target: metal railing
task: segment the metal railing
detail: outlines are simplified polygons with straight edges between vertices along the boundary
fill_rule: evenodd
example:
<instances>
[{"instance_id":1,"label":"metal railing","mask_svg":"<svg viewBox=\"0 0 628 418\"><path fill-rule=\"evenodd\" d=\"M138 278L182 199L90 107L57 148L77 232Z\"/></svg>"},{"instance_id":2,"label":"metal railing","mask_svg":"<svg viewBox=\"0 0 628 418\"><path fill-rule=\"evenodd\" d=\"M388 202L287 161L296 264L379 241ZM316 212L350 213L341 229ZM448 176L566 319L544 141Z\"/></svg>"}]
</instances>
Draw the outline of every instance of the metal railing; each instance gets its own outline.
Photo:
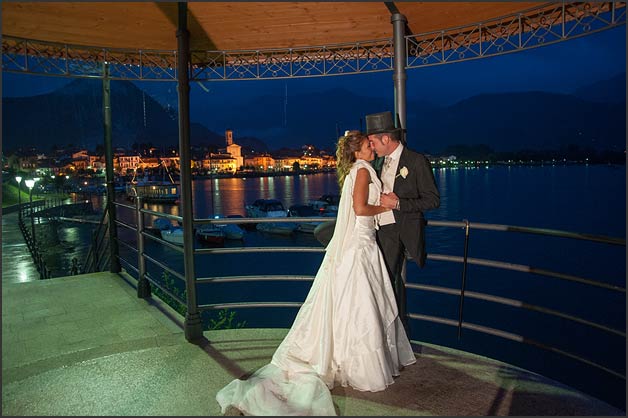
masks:
<instances>
[{"instance_id":1,"label":"metal railing","mask_svg":"<svg viewBox=\"0 0 628 418\"><path fill-rule=\"evenodd\" d=\"M558 284L579 292L588 288L586 297L595 293L602 305L621 304L626 296L626 287L581 276L529 265L469 256L469 237L472 231L486 231L532 235L541 237L625 248L625 239L557 230L482 223L430 220L427 228L452 228L465 230L461 245L463 255L428 253L428 260L460 266L460 287L406 282L408 305L407 319L428 326L429 331L412 328L408 336L418 351L425 341L458 348L485 354L484 342L478 349L477 342L499 339L504 347L514 343L521 354L498 359L544 374L606 400L591 382L601 379L614 384L625 384L625 364L615 357L605 357L582 347L582 334L592 340L606 342L612 351L625 350L626 332L615 324L621 323L621 318L612 318L609 324L586 313L587 309L549 306L556 297L538 304L533 294L520 288L509 295L499 294L499 287L490 282L487 288L472 291L465 289L468 272L480 268L546 278L535 283L543 289L550 289ZM151 297L151 291L187 318L189 298L185 294L187 286L195 286L194 293L210 299L191 308L199 314L206 330L232 314L244 313L244 318L254 318L260 308L273 316L274 326L291 317L280 313L283 309L296 310L302 305L301 301L257 297L254 291L243 300L235 291L212 296L212 286L262 286L265 294L272 295L274 290L293 282L301 292L315 276L301 273L285 274L244 273L236 264L226 273L188 278L161 257L148 254L146 242L155 243L173 250L178 257L183 257L183 248L165 241L145 226L146 216L163 217L175 222L183 221L182 217L144 209L140 198L134 206L115 202L116 211L127 210L135 214L135 224L116 220L116 226L133 232L138 244L126 243L122 234L118 235L120 247L127 249L126 253L135 255L131 259L119 256L120 264L138 280L137 297ZM245 264L248 253L272 253L287 254L324 253L323 247L243 246L235 247L194 248L194 257L233 255L242 255ZM194 226L206 224L255 224L269 222L328 222L336 219L323 217L305 218L249 218L194 219ZM409 301L423 301L417 291L444 297L436 299L452 308L448 311L420 312ZM556 356L562 366L578 370L578 375L596 376L590 380L558 374L546 361ZM507 322L494 320L489 313L506 318L525 318L526 326L522 328ZM438 337L449 328L457 332L458 342ZM538 329L546 328L557 329L561 336L557 341L550 333L538 333ZM312 262L309 266L314 273L320 264ZM455 304L458 308L456 319L452 311ZM619 402L612 393L608 401ZM470 302L463 314L465 299ZM462 330L470 336L461 339ZM244 323L231 324L227 325L239 327ZM489 340L477 340L478 336Z\"/></svg>"},{"instance_id":2,"label":"metal railing","mask_svg":"<svg viewBox=\"0 0 628 418\"><path fill-rule=\"evenodd\" d=\"M40 248L35 226L35 219L39 219L39 212L43 206L44 208L46 203L42 200L32 202L28 202L21 204L18 210L18 224L33 260L34 263L41 279L48 279L52 276L50 270L47 266ZM27 216L30 220L30 227L25 224L24 219Z\"/></svg>"},{"instance_id":3,"label":"metal railing","mask_svg":"<svg viewBox=\"0 0 628 418\"><path fill-rule=\"evenodd\" d=\"M521 300L488 293L466 291L465 286L468 266L481 266L502 270L537 275L551 279L605 290L616 294L625 295L626 289L620 286L578 276L522 264L479 258L468 257L469 235L471 230L527 234L592 242L614 246L625 246L625 239L549 229L492 224L430 220L427 227L463 228L465 232L463 244L464 256L431 253L426 257L430 260L461 264L461 287L457 288L414 283L406 283L406 288L437 294L459 297L459 319L411 312L406 313L409 319L457 327L459 337L462 329L468 330L534 346L593 367L625 381L625 371L612 369L576 353L510 331L465 321L463 317L463 301L467 298L491 303L498 306L515 308L564 320L591 328L625 340L625 331L580 316ZM185 283L184 275L145 253L145 239L159 243L178 252L183 252L182 247L170 243L148 232L144 225L144 215L163 217L176 221L182 221L182 217L143 209L139 200L135 206L116 203L116 207L136 211L137 225L130 225L121 221L116 221L118 226L135 231L138 245L134 248L123 241L119 243L137 253L137 261L119 259L138 275L138 280L144 280L164 292L179 304L185 306L187 300L175 294L158 280L147 273L146 262L150 263ZM285 282L313 281L314 276L304 275L284 275L242 275L193 278L196 286L220 283ZM324 252L322 247L242 247L225 248L198 248L194 250L194 255L260 253L269 252L275 253ZM252 301L246 302L199 304L194 308L200 312L228 309L288 308L297 308L302 304L298 302ZM210 224L245 224L271 222L320 222L333 221L333 218L297 218L287 217L269 219L249 218L194 219L195 225Z\"/></svg>"},{"instance_id":4,"label":"metal railing","mask_svg":"<svg viewBox=\"0 0 628 418\"><path fill-rule=\"evenodd\" d=\"M110 253L109 248L110 244L108 235L109 227L107 206L105 206L98 227L92 232L91 245L81 270L82 274L108 270L110 259Z\"/></svg>"}]
</instances>

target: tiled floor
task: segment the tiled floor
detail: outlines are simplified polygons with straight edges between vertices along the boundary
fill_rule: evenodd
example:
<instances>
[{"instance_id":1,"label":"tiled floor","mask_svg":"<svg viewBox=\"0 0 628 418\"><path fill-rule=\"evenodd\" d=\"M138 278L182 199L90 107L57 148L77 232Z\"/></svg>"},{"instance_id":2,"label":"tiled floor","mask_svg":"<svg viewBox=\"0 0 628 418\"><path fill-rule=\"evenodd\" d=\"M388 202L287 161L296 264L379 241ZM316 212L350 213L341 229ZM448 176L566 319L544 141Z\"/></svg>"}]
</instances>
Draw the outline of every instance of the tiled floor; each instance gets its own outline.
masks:
<instances>
[{"instance_id":1,"label":"tiled floor","mask_svg":"<svg viewBox=\"0 0 628 418\"><path fill-rule=\"evenodd\" d=\"M214 398L217 391L234 378L240 377L267 363L286 332L281 329L242 329L204 332L206 339L199 345L189 344L183 336L181 316L156 299L147 301L136 297L133 279L125 274L100 273L26 282L5 280L3 270L2 307L2 414L10 415L219 415L220 411ZM539 376L500 362L435 346L425 345L415 365L408 367L389 389L378 393L363 393L339 387L332 391L338 414L346 415L626 415L606 404Z\"/></svg>"}]
</instances>

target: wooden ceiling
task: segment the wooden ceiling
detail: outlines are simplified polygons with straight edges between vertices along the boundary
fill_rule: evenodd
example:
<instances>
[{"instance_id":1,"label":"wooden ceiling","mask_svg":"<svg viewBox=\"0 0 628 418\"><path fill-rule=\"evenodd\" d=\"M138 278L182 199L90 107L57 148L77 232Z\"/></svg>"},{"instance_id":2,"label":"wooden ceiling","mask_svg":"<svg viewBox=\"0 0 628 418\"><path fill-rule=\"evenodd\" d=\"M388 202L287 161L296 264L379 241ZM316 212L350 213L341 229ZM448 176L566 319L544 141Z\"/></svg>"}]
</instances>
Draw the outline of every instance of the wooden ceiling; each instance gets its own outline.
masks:
<instances>
[{"instance_id":1,"label":"wooden ceiling","mask_svg":"<svg viewBox=\"0 0 628 418\"><path fill-rule=\"evenodd\" d=\"M188 6L191 50L253 50L269 48L287 48L326 45L388 38L392 37L391 13L383 2L189 2ZM2 3L2 35L67 44L113 48L156 50L176 50L177 3L149 2L6 2ZM394 4L408 19L408 27L415 34L470 24L526 10L544 4L536 2L399 2Z\"/></svg>"}]
</instances>

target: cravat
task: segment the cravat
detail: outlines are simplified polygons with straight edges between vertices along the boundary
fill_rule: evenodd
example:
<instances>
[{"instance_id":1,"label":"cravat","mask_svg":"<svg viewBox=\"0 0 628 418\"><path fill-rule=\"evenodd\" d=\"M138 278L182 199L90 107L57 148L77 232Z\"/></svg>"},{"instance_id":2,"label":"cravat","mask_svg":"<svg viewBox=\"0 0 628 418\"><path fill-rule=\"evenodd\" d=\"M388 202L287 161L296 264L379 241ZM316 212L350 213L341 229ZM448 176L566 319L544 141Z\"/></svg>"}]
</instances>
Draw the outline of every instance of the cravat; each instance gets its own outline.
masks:
<instances>
[{"instance_id":1,"label":"cravat","mask_svg":"<svg viewBox=\"0 0 628 418\"><path fill-rule=\"evenodd\" d=\"M389 156L385 156L384 161L384 165L386 169L387 171L392 161L392 158Z\"/></svg>"}]
</instances>

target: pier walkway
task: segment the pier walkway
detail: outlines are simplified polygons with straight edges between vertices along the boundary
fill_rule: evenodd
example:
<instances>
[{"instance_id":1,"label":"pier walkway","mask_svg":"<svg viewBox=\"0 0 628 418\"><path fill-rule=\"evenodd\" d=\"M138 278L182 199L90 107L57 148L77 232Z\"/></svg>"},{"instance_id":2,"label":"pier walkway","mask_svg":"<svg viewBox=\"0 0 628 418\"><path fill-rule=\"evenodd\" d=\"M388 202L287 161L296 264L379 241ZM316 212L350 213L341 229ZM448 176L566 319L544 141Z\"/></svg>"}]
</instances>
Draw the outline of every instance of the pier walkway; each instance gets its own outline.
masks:
<instances>
[{"instance_id":1,"label":"pier walkway","mask_svg":"<svg viewBox=\"0 0 628 418\"><path fill-rule=\"evenodd\" d=\"M26 246L22 252L15 233L20 231L9 216L3 218L2 324L2 414L11 416L34 415L221 415L215 399L216 392L233 379L245 375L267 363L287 331L283 329L249 329L206 331L204 340L198 345L187 343L182 328L183 318L156 297L146 300L137 298L134 279L126 274L99 273L39 280ZM420 348L416 364L407 367L393 385L383 392L365 393L342 387L335 388L332 393L339 415L411 416L420 415L626 415L621 411L582 393L538 375L498 361L425 343ZM7 243L6 237L16 241Z\"/></svg>"}]
</instances>

